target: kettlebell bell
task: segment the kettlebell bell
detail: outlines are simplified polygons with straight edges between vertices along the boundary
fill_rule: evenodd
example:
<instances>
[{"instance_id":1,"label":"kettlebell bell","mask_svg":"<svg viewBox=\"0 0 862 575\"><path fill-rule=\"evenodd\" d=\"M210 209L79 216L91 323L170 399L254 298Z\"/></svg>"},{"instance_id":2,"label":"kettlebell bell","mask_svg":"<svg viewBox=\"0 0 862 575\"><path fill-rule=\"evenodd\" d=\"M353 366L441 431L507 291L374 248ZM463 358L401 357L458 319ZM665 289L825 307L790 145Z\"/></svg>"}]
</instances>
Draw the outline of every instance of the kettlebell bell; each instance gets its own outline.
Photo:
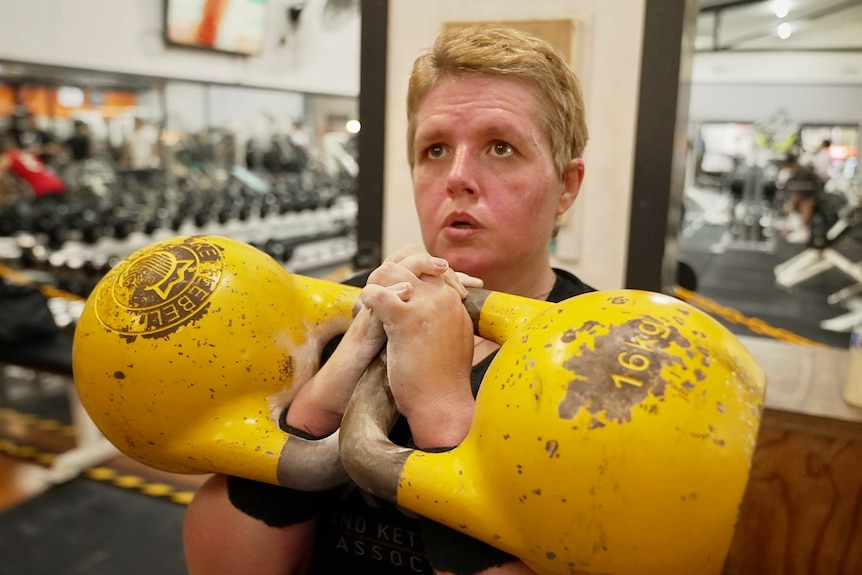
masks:
<instances>
[{"instance_id":1,"label":"kettlebell bell","mask_svg":"<svg viewBox=\"0 0 862 575\"><path fill-rule=\"evenodd\" d=\"M663 294L634 290L616 290L583 294L554 305L500 293L471 290L467 304L478 330L501 345L485 376L477 397L471 428L462 443L446 453L428 453L392 444L386 436L396 414L382 361L372 365L361 379L344 415L339 440L342 463L353 480L362 488L403 507L515 555L540 574L719 575L729 549L758 434L765 391L765 373L742 343L716 320L686 303Z\"/></svg>"}]
</instances>

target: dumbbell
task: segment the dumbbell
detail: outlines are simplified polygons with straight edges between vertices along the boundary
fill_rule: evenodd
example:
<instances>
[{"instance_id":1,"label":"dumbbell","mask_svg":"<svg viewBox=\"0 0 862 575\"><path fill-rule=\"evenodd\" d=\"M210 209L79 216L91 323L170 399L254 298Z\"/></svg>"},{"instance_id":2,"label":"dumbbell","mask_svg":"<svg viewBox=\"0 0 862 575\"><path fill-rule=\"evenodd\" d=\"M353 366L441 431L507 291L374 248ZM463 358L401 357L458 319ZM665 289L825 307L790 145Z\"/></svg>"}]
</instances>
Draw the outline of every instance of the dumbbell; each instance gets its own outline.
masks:
<instances>
[{"instance_id":1,"label":"dumbbell","mask_svg":"<svg viewBox=\"0 0 862 575\"><path fill-rule=\"evenodd\" d=\"M243 222L247 221L250 217L254 206L254 198L247 196L242 199L238 212L237 216L239 220Z\"/></svg>"},{"instance_id":2,"label":"dumbbell","mask_svg":"<svg viewBox=\"0 0 862 575\"><path fill-rule=\"evenodd\" d=\"M220 206L217 212L217 219L219 223L223 225L227 223L232 220L235 214L235 210L232 201L227 200Z\"/></svg>"},{"instance_id":3,"label":"dumbbell","mask_svg":"<svg viewBox=\"0 0 862 575\"><path fill-rule=\"evenodd\" d=\"M213 217L213 215L209 207L210 206L200 206L194 216L194 220L196 227L203 228L210 222Z\"/></svg>"},{"instance_id":4,"label":"dumbbell","mask_svg":"<svg viewBox=\"0 0 862 575\"><path fill-rule=\"evenodd\" d=\"M471 429L461 444L446 453L428 453L393 445L386 436L397 412L385 382L385 365L379 362L368 369L354 392L342 422L339 439L342 464L358 486L407 509L518 556L540 574L658 574L716 575L721 573L748 478L761 416L765 387L765 374L747 349L721 324L692 306L668 296L635 290L618 290L585 294L554 304L472 289L467 302L478 331L502 345L487 372L477 397Z\"/></svg>"},{"instance_id":5,"label":"dumbbell","mask_svg":"<svg viewBox=\"0 0 862 575\"><path fill-rule=\"evenodd\" d=\"M122 210L117 213L113 214L110 219L114 238L120 240L127 239L137 227L137 222L134 214L125 210Z\"/></svg>"},{"instance_id":6,"label":"dumbbell","mask_svg":"<svg viewBox=\"0 0 862 575\"><path fill-rule=\"evenodd\" d=\"M81 314L73 342L73 376L83 405L104 436L127 455L150 466L175 473L223 473L306 490L321 490L348 481L338 459L337 433L320 441L307 441L280 430L278 420L293 394L318 370L322 350L332 337L344 333L352 320L359 292L358 288L291 274L265 253L239 241L212 236L185 236L163 240L137 251L108 271L91 293Z\"/></svg>"},{"instance_id":7,"label":"dumbbell","mask_svg":"<svg viewBox=\"0 0 862 575\"><path fill-rule=\"evenodd\" d=\"M30 234L20 234L17 239L16 243L19 249L19 262L23 268L38 269L43 269L48 267L48 258L50 254L44 245L34 236Z\"/></svg>"},{"instance_id":8,"label":"dumbbell","mask_svg":"<svg viewBox=\"0 0 862 575\"><path fill-rule=\"evenodd\" d=\"M261 218L265 218L271 213L277 210L277 203L278 199L275 193L270 192L262 196L258 211Z\"/></svg>"},{"instance_id":9,"label":"dumbbell","mask_svg":"<svg viewBox=\"0 0 862 575\"><path fill-rule=\"evenodd\" d=\"M159 206L152 211L145 220L143 232L147 235L153 235L160 229L166 226L168 222L170 213L167 207Z\"/></svg>"}]
</instances>

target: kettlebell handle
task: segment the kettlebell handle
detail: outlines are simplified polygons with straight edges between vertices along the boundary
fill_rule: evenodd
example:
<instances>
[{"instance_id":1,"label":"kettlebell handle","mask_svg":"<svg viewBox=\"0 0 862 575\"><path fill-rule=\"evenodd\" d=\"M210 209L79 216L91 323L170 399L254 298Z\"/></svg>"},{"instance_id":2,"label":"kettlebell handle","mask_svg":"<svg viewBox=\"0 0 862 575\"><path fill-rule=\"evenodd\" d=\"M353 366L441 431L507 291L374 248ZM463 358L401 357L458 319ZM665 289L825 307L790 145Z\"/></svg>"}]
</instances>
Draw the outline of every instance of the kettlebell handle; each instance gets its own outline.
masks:
<instances>
[{"instance_id":1,"label":"kettlebell handle","mask_svg":"<svg viewBox=\"0 0 862 575\"><path fill-rule=\"evenodd\" d=\"M360 379L348 403L340 428L338 450L342 467L349 476L360 488L389 501L397 501L398 479L407 459L414 450L395 445L388 438L388 434L395 422L398 414L388 381L384 351L369 366ZM371 460L374 464L368 465Z\"/></svg>"},{"instance_id":2,"label":"kettlebell handle","mask_svg":"<svg viewBox=\"0 0 862 575\"><path fill-rule=\"evenodd\" d=\"M350 478L341 461L339 453L340 429L321 439L311 440L291 434L283 447L276 471L278 484L284 487L310 492L327 490L348 482Z\"/></svg>"},{"instance_id":3,"label":"kettlebell handle","mask_svg":"<svg viewBox=\"0 0 862 575\"><path fill-rule=\"evenodd\" d=\"M479 288L470 288L463 303L473 323L474 329L474 334L501 345L512 336L515 331L541 313L554 305L550 302Z\"/></svg>"}]
</instances>

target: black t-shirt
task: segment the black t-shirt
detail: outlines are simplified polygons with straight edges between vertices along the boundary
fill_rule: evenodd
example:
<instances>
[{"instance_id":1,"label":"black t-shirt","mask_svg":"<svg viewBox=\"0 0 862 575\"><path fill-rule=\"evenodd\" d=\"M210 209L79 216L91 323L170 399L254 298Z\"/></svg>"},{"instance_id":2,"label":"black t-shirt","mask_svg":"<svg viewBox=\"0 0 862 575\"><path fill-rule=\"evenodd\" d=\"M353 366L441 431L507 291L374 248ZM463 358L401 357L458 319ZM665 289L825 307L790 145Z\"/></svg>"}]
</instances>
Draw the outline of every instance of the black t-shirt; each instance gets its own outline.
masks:
<instances>
[{"instance_id":1,"label":"black t-shirt","mask_svg":"<svg viewBox=\"0 0 862 575\"><path fill-rule=\"evenodd\" d=\"M322 501L311 575L393 575L416 574L432 575L434 571L426 551L426 538L437 568L452 571L452 557L459 568L478 571L488 567L514 560L512 556L443 526L422 518L389 502L370 495L350 483L328 494ZM556 281L547 301L556 303L575 296L595 290L570 273L555 269ZM475 397L495 353L475 365L470 378ZM396 423L390 436L394 442L409 446L410 438L406 420L402 416ZM237 490L255 489L255 482L236 481L231 484L232 500L250 499L254 497L235 497ZM347 283L364 286L366 275L352 277ZM254 509L243 509L249 515L258 516ZM262 490L273 490L271 486L263 486ZM446 557L442 558L437 550L442 551Z\"/></svg>"},{"instance_id":2,"label":"black t-shirt","mask_svg":"<svg viewBox=\"0 0 862 575\"><path fill-rule=\"evenodd\" d=\"M70 154L71 160L80 161L88 159L90 156L90 139L88 135L81 134L77 134L67 139L65 144Z\"/></svg>"}]
</instances>

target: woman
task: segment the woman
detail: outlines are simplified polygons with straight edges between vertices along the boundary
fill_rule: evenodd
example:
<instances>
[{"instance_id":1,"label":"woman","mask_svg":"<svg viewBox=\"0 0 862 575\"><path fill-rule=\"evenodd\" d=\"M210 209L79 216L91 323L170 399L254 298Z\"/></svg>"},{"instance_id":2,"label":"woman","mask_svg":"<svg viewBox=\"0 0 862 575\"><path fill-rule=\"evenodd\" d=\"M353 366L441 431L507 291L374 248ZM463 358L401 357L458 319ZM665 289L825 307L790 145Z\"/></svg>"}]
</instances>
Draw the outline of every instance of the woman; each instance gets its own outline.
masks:
<instances>
[{"instance_id":1,"label":"woman","mask_svg":"<svg viewBox=\"0 0 862 575\"><path fill-rule=\"evenodd\" d=\"M569 209L579 192L584 174L582 155L587 136L580 85L560 54L544 41L505 27L480 26L440 35L432 51L416 60L408 88L408 152L424 246L405 246L368 275L361 297L365 306L319 373L299 391L285 418L290 429L316 438L335 431L360 374L385 344L389 379L401 417L392 439L431 451L454 447L465 437L472 419L475 394L497 346L475 336L461 300L471 286L557 302L592 289L570 273L551 268L550 245L558 218ZM202 487L189 509L185 527L186 552L191 575L211 573L385 574L392 573L532 573L516 558L384 502L350 485L329 493L311 495L243 480L216 476Z\"/></svg>"}]
</instances>

